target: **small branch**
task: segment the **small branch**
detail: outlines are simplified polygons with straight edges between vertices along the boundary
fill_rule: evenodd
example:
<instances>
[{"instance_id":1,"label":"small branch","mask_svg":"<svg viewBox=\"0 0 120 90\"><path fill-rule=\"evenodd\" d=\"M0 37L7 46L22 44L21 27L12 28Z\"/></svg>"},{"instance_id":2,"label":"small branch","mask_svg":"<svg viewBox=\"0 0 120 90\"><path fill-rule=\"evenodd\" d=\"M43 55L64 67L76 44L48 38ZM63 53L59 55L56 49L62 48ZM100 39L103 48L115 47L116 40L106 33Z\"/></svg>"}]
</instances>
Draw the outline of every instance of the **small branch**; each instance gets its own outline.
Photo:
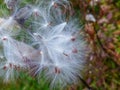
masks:
<instances>
[{"instance_id":1,"label":"small branch","mask_svg":"<svg viewBox=\"0 0 120 90\"><path fill-rule=\"evenodd\" d=\"M87 83L86 81L79 76L78 76L80 80L88 89L89 90L93 90Z\"/></svg>"}]
</instances>

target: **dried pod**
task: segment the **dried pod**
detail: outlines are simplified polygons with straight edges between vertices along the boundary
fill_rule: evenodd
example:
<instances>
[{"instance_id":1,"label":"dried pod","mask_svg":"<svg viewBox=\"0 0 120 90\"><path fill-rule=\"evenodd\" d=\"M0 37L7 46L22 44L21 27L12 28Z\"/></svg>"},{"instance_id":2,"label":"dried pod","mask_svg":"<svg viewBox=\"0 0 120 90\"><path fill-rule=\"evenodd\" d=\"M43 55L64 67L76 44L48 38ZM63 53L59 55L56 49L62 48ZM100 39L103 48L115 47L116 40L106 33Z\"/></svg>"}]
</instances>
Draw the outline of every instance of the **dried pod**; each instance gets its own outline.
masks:
<instances>
[{"instance_id":1,"label":"dried pod","mask_svg":"<svg viewBox=\"0 0 120 90\"><path fill-rule=\"evenodd\" d=\"M6 4L8 9L14 9L17 4L18 4L18 0L4 0L5 4Z\"/></svg>"},{"instance_id":2,"label":"dried pod","mask_svg":"<svg viewBox=\"0 0 120 90\"><path fill-rule=\"evenodd\" d=\"M107 46L109 49L114 50L115 50L115 47L113 43L108 43Z\"/></svg>"},{"instance_id":3,"label":"dried pod","mask_svg":"<svg viewBox=\"0 0 120 90\"><path fill-rule=\"evenodd\" d=\"M86 32L88 33L92 40L93 39L94 39L95 32L94 28L92 24L86 24L85 27Z\"/></svg>"},{"instance_id":4,"label":"dried pod","mask_svg":"<svg viewBox=\"0 0 120 90\"><path fill-rule=\"evenodd\" d=\"M14 18L16 20L20 23L24 22L25 20L29 18L32 14L32 10L31 6L26 6L20 9L15 13Z\"/></svg>"}]
</instances>

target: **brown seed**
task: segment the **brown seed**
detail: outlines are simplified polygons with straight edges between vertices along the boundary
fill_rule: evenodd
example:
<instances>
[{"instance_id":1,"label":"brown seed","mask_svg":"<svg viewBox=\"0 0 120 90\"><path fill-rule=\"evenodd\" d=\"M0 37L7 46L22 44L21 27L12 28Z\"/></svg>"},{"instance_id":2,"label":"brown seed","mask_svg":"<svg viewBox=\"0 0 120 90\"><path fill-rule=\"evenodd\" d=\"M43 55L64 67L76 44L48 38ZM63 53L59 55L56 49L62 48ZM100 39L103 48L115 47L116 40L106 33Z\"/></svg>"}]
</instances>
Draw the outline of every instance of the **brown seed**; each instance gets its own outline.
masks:
<instances>
[{"instance_id":1,"label":"brown seed","mask_svg":"<svg viewBox=\"0 0 120 90\"><path fill-rule=\"evenodd\" d=\"M58 7L58 4L56 3L55 2L53 6L56 8Z\"/></svg>"},{"instance_id":2,"label":"brown seed","mask_svg":"<svg viewBox=\"0 0 120 90\"><path fill-rule=\"evenodd\" d=\"M17 70L20 70L20 66L17 66Z\"/></svg>"},{"instance_id":3,"label":"brown seed","mask_svg":"<svg viewBox=\"0 0 120 90\"><path fill-rule=\"evenodd\" d=\"M5 37L1 40L7 40L7 38Z\"/></svg>"},{"instance_id":4,"label":"brown seed","mask_svg":"<svg viewBox=\"0 0 120 90\"><path fill-rule=\"evenodd\" d=\"M38 12L34 12L34 16L39 16Z\"/></svg>"},{"instance_id":5,"label":"brown seed","mask_svg":"<svg viewBox=\"0 0 120 90\"><path fill-rule=\"evenodd\" d=\"M6 70L7 68L7 66L4 66L3 69Z\"/></svg>"},{"instance_id":6,"label":"brown seed","mask_svg":"<svg viewBox=\"0 0 120 90\"><path fill-rule=\"evenodd\" d=\"M17 66L15 65L13 65L14 69L17 70Z\"/></svg>"},{"instance_id":7,"label":"brown seed","mask_svg":"<svg viewBox=\"0 0 120 90\"><path fill-rule=\"evenodd\" d=\"M9 64L10 68L12 68L12 64L10 62Z\"/></svg>"},{"instance_id":8,"label":"brown seed","mask_svg":"<svg viewBox=\"0 0 120 90\"><path fill-rule=\"evenodd\" d=\"M76 39L77 38L73 37L72 36L71 41L75 41Z\"/></svg>"},{"instance_id":9,"label":"brown seed","mask_svg":"<svg viewBox=\"0 0 120 90\"><path fill-rule=\"evenodd\" d=\"M60 69L57 67L55 67L55 72L56 74L60 74Z\"/></svg>"},{"instance_id":10,"label":"brown seed","mask_svg":"<svg viewBox=\"0 0 120 90\"><path fill-rule=\"evenodd\" d=\"M72 51L74 53L78 53L78 51L75 47Z\"/></svg>"}]
</instances>

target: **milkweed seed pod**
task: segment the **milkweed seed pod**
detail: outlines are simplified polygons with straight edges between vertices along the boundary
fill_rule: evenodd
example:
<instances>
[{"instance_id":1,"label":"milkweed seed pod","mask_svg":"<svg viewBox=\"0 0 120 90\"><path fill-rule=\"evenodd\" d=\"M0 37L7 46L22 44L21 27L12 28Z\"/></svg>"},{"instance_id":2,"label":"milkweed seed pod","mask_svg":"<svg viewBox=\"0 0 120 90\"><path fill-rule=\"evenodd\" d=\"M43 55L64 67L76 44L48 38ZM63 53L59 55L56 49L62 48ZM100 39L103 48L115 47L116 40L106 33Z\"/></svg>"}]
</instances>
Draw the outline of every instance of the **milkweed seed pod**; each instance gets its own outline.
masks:
<instances>
[{"instance_id":1,"label":"milkweed seed pod","mask_svg":"<svg viewBox=\"0 0 120 90\"><path fill-rule=\"evenodd\" d=\"M2 60L1 64L0 65L1 65L0 68L1 66L0 70L2 70L2 73L1 71L0 76L4 77L4 81L8 82L9 81L13 80L18 77L20 69L21 70L25 70L31 68L28 66L32 65L31 62L35 62L35 61L39 60L40 57L39 52L30 46L22 42L17 41L13 39L10 37L5 36L1 38L3 43L3 48L5 60Z\"/></svg>"},{"instance_id":2,"label":"milkweed seed pod","mask_svg":"<svg viewBox=\"0 0 120 90\"><path fill-rule=\"evenodd\" d=\"M4 32L3 28L8 30L8 32L10 28L11 33L6 32L3 34L1 34L1 39L3 43L3 51L5 59L4 63L1 69L3 70L6 76L4 81L8 81L16 77L16 70L18 76L18 67L23 70L28 71L29 74L35 77L38 77L38 81L39 80L43 77L45 77L46 81L50 83L50 87L53 89L57 87L58 85L62 88L66 87L68 85L72 84L76 84L78 81L79 75L81 78L81 72L84 67L85 62L86 50L85 52L86 44L81 33L80 35L81 27L81 26L77 19L75 19L68 14L67 10L69 10L70 6L70 1L68 0L35 0L35 3L31 4L28 3L26 6L21 7L21 8L16 10L13 13L12 17L9 18L4 24L0 22L0 32ZM22 42L13 38L14 32L11 32L11 30L15 29L10 27L14 25L20 27L22 30L22 25L24 25L24 29L23 30L30 35L31 43L25 44L25 42ZM27 25L25 23L29 18L30 20Z\"/></svg>"},{"instance_id":3,"label":"milkweed seed pod","mask_svg":"<svg viewBox=\"0 0 120 90\"><path fill-rule=\"evenodd\" d=\"M33 36L35 40L35 44L39 45L39 48L38 48L41 52L41 60L38 70L36 70L39 75L39 72L42 72L41 65L43 68L43 66L47 68L47 69L45 72L46 79L51 82L51 87L56 86L58 84L62 86L72 83L74 83L75 84L78 78L76 77L82 74L79 72L83 69L85 56L85 43L82 39L81 37L77 36L76 35L73 30L78 28L74 25L70 23L68 23L64 22L60 24L47 29L42 29L38 31L36 30L38 32L33 33Z\"/></svg>"},{"instance_id":4,"label":"milkweed seed pod","mask_svg":"<svg viewBox=\"0 0 120 90\"><path fill-rule=\"evenodd\" d=\"M27 5L29 6L26 6L22 8L21 8L14 13L14 19L18 21L19 23L22 19L24 21L30 17L32 13L32 9L31 6Z\"/></svg>"},{"instance_id":5,"label":"milkweed seed pod","mask_svg":"<svg viewBox=\"0 0 120 90\"><path fill-rule=\"evenodd\" d=\"M16 5L18 4L19 0L4 0L5 3L8 9L15 9Z\"/></svg>"},{"instance_id":6,"label":"milkweed seed pod","mask_svg":"<svg viewBox=\"0 0 120 90\"><path fill-rule=\"evenodd\" d=\"M78 76L82 76L81 75L80 71L83 69L85 61L85 43L83 39L82 41L82 36L80 36L80 27L78 27L77 20L72 19L67 21L66 20L67 17L65 16L60 8L55 8L55 10L52 9L52 10L49 9L49 5L47 8L43 9L40 8L43 6L37 6L38 16L34 16L38 19L34 19L33 24L34 29L32 33L31 31L31 34L33 38L34 45L38 45L38 47L37 49L41 51L41 62L37 63L36 66L35 70L33 70L36 75L37 73L39 78L42 72L44 72L44 76L46 79L46 80L50 82L50 86L53 88L54 88L58 85L60 85L62 87L63 87L69 84L76 84L76 83L78 80ZM61 4L62 5L64 6L65 5ZM60 2L62 3L62 1Z\"/></svg>"}]
</instances>

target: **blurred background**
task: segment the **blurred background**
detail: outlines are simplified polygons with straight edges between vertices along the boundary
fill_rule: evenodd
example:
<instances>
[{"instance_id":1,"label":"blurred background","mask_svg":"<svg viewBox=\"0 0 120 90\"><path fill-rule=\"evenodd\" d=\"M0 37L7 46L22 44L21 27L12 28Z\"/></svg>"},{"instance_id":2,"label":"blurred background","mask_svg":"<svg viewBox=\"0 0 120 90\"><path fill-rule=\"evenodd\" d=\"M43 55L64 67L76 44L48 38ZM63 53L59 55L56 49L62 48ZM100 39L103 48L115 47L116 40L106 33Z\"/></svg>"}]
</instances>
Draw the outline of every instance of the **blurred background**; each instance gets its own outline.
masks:
<instances>
[{"instance_id":1,"label":"blurred background","mask_svg":"<svg viewBox=\"0 0 120 90\"><path fill-rule=\"evenodd\" d=\"M83 78L89 86L90 86L95 90L120 90L120 0L71 0L71 4L73 8L73 9L70 10L71 14L72 15L79 19L80 23L85 27L82 30L82 34L84 34L85 39L87 42L88 50L87 48L88 55L86 55L87 57L87 62L85 67L83 71ZM0 79L0 90L49 90L49 86L44 80L44 78L38 81L37 79L31 77L26 74L21 73L21 76L17 81L5 84ZM0 0L0 17L7 16L11 15L10 14L9 10L7 9L5 3L4 5L3 0ZM85 86L82 82L77 85L68 86L66 89L67 90L88 90L86 86ZM36 0L25 0L23 1L29 2L33 2Z\"/></svg>"}]
</instances>

